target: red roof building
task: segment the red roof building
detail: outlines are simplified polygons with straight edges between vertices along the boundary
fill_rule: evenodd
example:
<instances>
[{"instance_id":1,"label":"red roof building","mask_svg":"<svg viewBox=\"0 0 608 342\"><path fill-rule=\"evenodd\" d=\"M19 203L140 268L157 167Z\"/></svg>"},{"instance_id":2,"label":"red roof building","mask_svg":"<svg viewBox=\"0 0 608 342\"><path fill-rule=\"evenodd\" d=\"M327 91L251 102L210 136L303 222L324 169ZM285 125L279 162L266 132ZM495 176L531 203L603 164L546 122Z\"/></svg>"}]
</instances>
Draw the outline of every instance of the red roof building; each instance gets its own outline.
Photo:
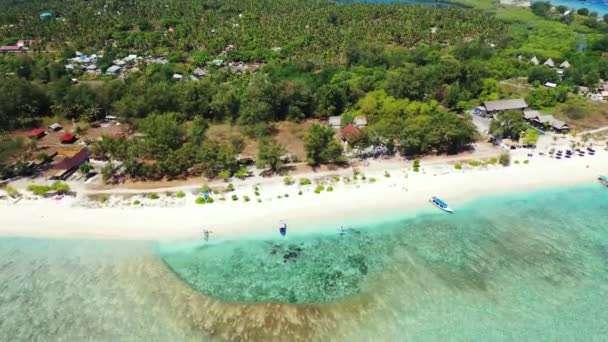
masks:
<instances>
[{"instance_id":1,"label":"red roof building","mask_svg":"<svg viewBox=\"0 0 608 342\"><path fill-rule=\"evenodd\" d=\"M27 133L27 136L30 138L41 138L45 133L45 131L43 129L39 128L35 129L34 129Z\"/></svg>"},{"instance_id":2,"label":"red roof building","mask_svg":"<svg viewBox=\"0 0 608 342\"><path fill-rule=\"evenodd\" d=\"M341 130L340 134L341 134L342 139L350 142L357 139L361 136L361 132L360 131L355 125L351 124L349 124Z\"/></svg>"},{"instance_id":3,"label":"red roof building","mask_svg":"<svg viewBox=\"0 0 608 342\"><path fill-rule=\"evenodd\" d=\"M59 140L61 143L70 144L74 142L75 142L76 138L73 134L67 133L65 134L59 138Z\"/></svg>"}]
</instances>

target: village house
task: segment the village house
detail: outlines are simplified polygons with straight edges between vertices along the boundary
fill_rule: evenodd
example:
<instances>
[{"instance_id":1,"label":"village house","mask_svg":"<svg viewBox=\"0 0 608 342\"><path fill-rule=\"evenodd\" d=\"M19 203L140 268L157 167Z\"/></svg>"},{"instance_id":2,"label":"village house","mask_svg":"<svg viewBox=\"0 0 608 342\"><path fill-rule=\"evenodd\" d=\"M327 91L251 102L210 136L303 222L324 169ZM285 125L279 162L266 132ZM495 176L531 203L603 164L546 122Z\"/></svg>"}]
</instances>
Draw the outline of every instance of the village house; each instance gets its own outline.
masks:
<instances>
[{"instance_id":1,"label":"village house","mask_svg":"<svg viewBox=\"0 0 608 342\"><path fill-rule=\"evenodd\" d=\"M192 71L192 75L196 78L206 77L208 75L207 71L199 67L198 67Z\"/></svg>"},{"instance_id":2,"label":"village house","mask_svg":"<svg viewBox=\"0 0 608 342\"><path fill-rule=\"evenodd\" d=\"M122 67L117 65L113 65L106 70L106 74L111 75L115 75L119 73L122 69Z\"/></svg>"},{"instance_id":3,"label":"village house","mask_svg":"<svg viewBox=\"0 0 608 342\"><path fill-rule=\"evenodd\" d=\"M348 124L348 125L344 127L345 128L341 130L340 135L343 141L348 142L352 142L358 139L361 135L361 131L356 126L352 124Z\"/></svg>"},{"instance_id":4,"label":"village house","mask_svg":"<svg viewBox=\"0 0 608 342\"><path fill-rule=\"evenodd\" d=\"M14 45L15 46L0 46L0 52L5 53L13 53L21 51L21 50L18 46Z\"/></svg>"},{"instance_id":5,"label":"village house","mask_svg":"<svg viewBox=\"0 0 608 342\"><path fill-rule=\"evenodd\" d=\"M359 116L354 119L354 125L358 128L362 128L367 126L367 118L364 116Z\"/></svg>"},{"instance_id":6,"label":"village house","mask_svg":"<svg viewBox=\"0 0 608 342\"><path fill-rule=\"evenodd\" d=\"M537 57L535 56L533 56L530 60L529 62L534 65L539 65L539 61Z\"/></svg>"},{"instance_id":7,"label":"village house","mask_svg":"<svg viewBox=\"0 0 608 342\"><path fill-rule=\"evenodd\" d=\"M332 116L328 118L328 122L329 126L335 129L340 129L341 125L341 117L339 116Z\"/></svg>"},{"instance_id":8,"label":"village house","mask_svg":"<svg viewBox=\"0 0 608 342\"><path fill-rule=\"evenodd\" d=\"M51 131L58 131L62 129L63 127L58 123L53 123L52 125L48 126L48 130Z\"/></svg>"},{"instance_id":9,"label":"village house","mask_svg":"<svg viewBox=\"0 0 608 342\"><path fill-rule=\"evenodd\" d=\"M33 139L38 139L44 136L45 134L45 133L44 129L40 128L39 128L31 130L27 133L27 137Z\"/></svg>"},{"instance_id":10,"label":"village house","mask_svg":"<svg viewBox=\"0 0 608 342\"><path fill-rule=\"evenodd\" d=\"M545 66L547 66L553 68L555 67L555 65L554 61L550 58L546 60L543 64Z\"/></svg>"},{"instance_id":11,"label":"village house","mask_svg":"<svg viewBox=\"0 0 608 342\"><path fill-rule=\"evenodd\" d=\"M70 133L66 133L59 138L59 140L61 144L70 144L74 143L77 139L76 136Z\"/></svg>"}]
</instances>

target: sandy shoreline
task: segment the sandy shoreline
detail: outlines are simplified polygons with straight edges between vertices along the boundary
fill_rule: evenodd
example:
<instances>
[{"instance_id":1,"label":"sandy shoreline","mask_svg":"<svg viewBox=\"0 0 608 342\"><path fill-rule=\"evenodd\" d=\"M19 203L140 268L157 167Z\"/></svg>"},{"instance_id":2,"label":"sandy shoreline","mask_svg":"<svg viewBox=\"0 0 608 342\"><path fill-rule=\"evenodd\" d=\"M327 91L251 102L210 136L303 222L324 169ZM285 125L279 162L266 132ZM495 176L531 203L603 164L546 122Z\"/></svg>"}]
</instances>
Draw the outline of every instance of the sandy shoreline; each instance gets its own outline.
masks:
<instances>
[{"instance_id":1,"label":"sandy shoreline","mask_svg":"<svg viewBox=\"0 0 608 342\"><path fill-rule=\"evenodd\" d=\"M132 206L88 208L82 206L82 196L55 201L50 199L23 200L16 204L0 203L0 235L54 238L76 238L160 240L201 239L203 229L212 229L214 238L234 238L246 235L276 235L278 223L283 220L289 223L289 233L305 233L324 227L334 227L371 218L386 213L412 212L419 208L430 207L427 199L437 194L457 210L459 203L482 196L576 185L593 182L599 174L608 174L608 151L598 151L596 156L561 160L539 157L530 158L530 164L515 164L509 167L497 165L460 171L449 165L422 166L422 171L417 173L405 169L404 165L396 162L372 162L368 168L360 168L368 180L346 184L342 180L332 184L334 192L314 193L315 184L305 186L285 185L279 176L260 184L260 197L254 197L253 182L235 183L236 191L226 194L226 200L204 205L194 204L195 195L189 194L171 207ZM352 170L342 170L334 173L352 177ZM231 195L236 194L240 200L232 202ZM245 194L251 198L250 202L242 201ZM390 173L390 178L384 177L384 169ZM369 179L374 177L377 181L372 184ZM525 160L521 154L518 159Z\"/></svg>"}]
</instances>

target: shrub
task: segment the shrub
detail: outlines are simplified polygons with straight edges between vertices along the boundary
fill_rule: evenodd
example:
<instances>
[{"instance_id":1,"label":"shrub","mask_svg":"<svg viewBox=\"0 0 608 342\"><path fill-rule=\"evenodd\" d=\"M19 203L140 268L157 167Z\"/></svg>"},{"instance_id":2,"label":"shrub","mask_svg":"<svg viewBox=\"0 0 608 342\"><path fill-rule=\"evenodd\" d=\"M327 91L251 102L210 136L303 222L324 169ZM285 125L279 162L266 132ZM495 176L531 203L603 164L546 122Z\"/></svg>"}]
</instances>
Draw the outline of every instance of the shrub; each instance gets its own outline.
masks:
<instances>
[{"instance_id":1,"label":"shrub","mask_svg":"<svg viewBox=\"0 0 608 342\"><path fill-rule=\"evenodd\" d=\"M245 179L247 177L248 173L248 169L246 167L242 167L235 173L235 177L236 177L240 179Z\"/></svg>"},{"instance_id":2,"label":"shrub","mask_svg":"<svg viewBox=\"0 0 608 342\"><path fill-rule=\"evenodd\" d=\"M151 200L155 200L159 198L158 194L154 193L150 193L148 196L148 198L153 199Z\"/></svg>"},{"instance_id":3,"label":"shrub","mask_svg":"<svg viewBox=\"0 0 608 342\"><path fill-rule=\"evenodd\" d=\"M250 200L249 196L245 196L247 195L243 196L243 200L246 202L249 202Z\"/></svg>"},{"instance_id":4,"label":"shrub","mask_svg":"<svg viewBox=\"0 0 608 342\"><path fill-rule=\"evenodd\" d=\"M302 195L304 193L300 190L298 193L298 195Z\"/></svg>"},{"instance_id":5,"label":"shrub","mask_svg":"<svg viewBox=\"0 0 608 342\"><path fill-rule=\"evenodd\" d=\"M166 191L165 194L165 196L170 197L174 194L173 193L169 191Z\"/></svg>"},{"instance_id":6,"label":"shrub","mask_svg":"<svg viewBox=\"0 0 608 342\"><path fill-rule=\"evenodd\" d=\"M198 197L195 199L195 203L198 204L204 204L205 202L205 201L204 197Z\"/></svg>"},{"instance_id":7,"label":"shrub","mask_svg":"<svg viewBox=\"0 0 608 342\"><path fill-rule=\"evenodd\" d=\"M231 192L235 190L235 188L233 184L231 183L227 185L226 190L227 192Z\"/></svg>"},{"instance_id":8,"label":"shrub","mask_svg":"<svg viewBox=\"0 0 608 342\"><path fill-rule=\"evenodd\" d=\"M257 199L257 202L260 203L262 202L262 199Z\"/></svg>"},{"instance_id":9,"label":"shrub","mask_svg":"<svg viewBox=\"0 0 608 342\"><path fill-rule=\"evenodd\" d=\"M343 179L344 183L345 183L347 184L351 182L351 181L350 177L344 177Z\"/></svg>"},{"instance_id":10,"label":"shrub","mask_svg":"<svg viewBox=\"0 0 608 342\"><path fill-rule=\"evenodd\" d=\"M185 193L182 191L177 191L175 195L176 195L177 198L183 198L185 197Z\"/></svg>"},{"instance_id":11,"label":"shrub","mask_svg":"<svg viewBox=\"0 0 608 342\"><path fill-rule=\"evenodd\" d=\"M375 183L376 182L376 178L372 177L370 178L369 179L370 184L371 183Z\"/></svg>"},{"instance_id":12,"label":"shrub","mask_svg":"<svg viewBox=\"0 0 608 342\"><path fill-rule=\"evenodd\" d=\"M281 195L277 195L277 199L282 199L282 196Z\"/></svg>"},{"instance_id":13,"label":"shrub","mask_svg":"<svg viewBox=\"0 0 608 342\"><path fill-rule=\"evenodd\" d=\"M59 181L55 181L51 186L51 189L59 193L65 193L70 191L70 188L68 184Z\"/></svg>"},{"instance_id":14,"label":"shrub","mask_svg":"<svg viewBox=\"0 0 608 342\"><path fill-rule=\"evenodd\" d=\"M519 160L515 160L514 163L515 164L520 164Z\"/></svg>"},{"instance_id":15,"label":"shrub","mask_svg":"<svg viewBox=\"0 0 608 342\"><path fill-rule=\"evenodd\" d=\"M0 189L4 190L10 197L17 197L19 194L18 190L17 190L13 187L8 185L1 188Z\"/></svg>"},{"instance_id":16,"label":"shrub","mask_svg":"<svg viewBox=\"0 0 608 342\"><path fill-rule=\"evenodd\" d=\"M504 166L509 166L510 164L510 154L508 153L504 153L500 155L499 159L499 163Z\"/></svg>"},{"instance_id":17,"label":"shrub","mask_svg":"<svg viewBox=\"0 0 608 342\"><path fill-rule=\"evenodd\" d=\"M254 192L255 196L260 196L260 193L257 191Z\"/></svg>"},{"instance_id":18,"label":"shrub","mask_svg":"<svg viewBox=\"0 0 608 342\"><path fill-rule=\"evenodd\" d=\"M51 187L44 185L37 185L31 184L33 185L28 185L26 189L36 195L41 196L47 193L52 190Z\"/></svg>"},{"instance_id":19,"label":"shrub","mask_svg":"<svg viewBox=\"0 0 608 342\"><path fill-rule=\"evenodd\" d=\"M482 163L480 161L472 160L468 162L469 165L473 167L477 167L482 165Z\"/></svg>"},{"instance_id":20,"label":"shrub","mask_svg":"<svg viewBox=\"0 0 608 342\"><path fill-rule=\"evenodd\" d=\"M332 192L334 190L333 187L329 186L326 190L328 192Z\"/></svg>"},{"instance_id":21,"label":"shrub","mask_svg":"<svg viewBox=\"0 0 608 342\"><path fill-rule=\"evenodd\" d=\"M235 194L231 196L231 197L233 201L237 201L238 200L238 196Z\"/></svg>"},{"instance_id":22,"label":"shrub","mask_svg":"<svg viewBox=\"0 0 608 342\"><path fill-rule=\"evenodd\" d=\"M133 203L133 205L137 205L135 206L140 205L141 205L141 202L139 200L135 200Z\"/></svg>"},{"instance_id":23,"label":"shrub","mask_svg":"<svg viewBox=\"0 0 608 342\"><path fill-rule=\"evenodd\" d=\"M529 164L529 160L525 160L524 159L523 164Z\"/></svg>"},{"instance_id":24,"label":"shrub","mask_svg":"<svg viewBox=\"0 0 608 342\"><path fill-rule=\"evenodd\" d=\"M488 165L494 165L498 163L498 159L495 157L493 157L489 159L486 163Z\"/></svg>"},{"instance_id":25,"label":"shrub","mask_svg":"<svg viewBox=\"0 0 608 342\"><path fill-rule=\"evenodd\" d=\"M285 195L284 193L284 197L288 198L289 196L290 195L286 193Z\"/></svg>"},{"instance_id":26,"label":"shrub","mask_svg":"<svg viewBox=\"0 0 608 342\"><path fill-rule=\"evenodd\" d=\"M102 196L99 196L98 200L100 203L104 203L107 202L108 198L108 197L104 195L100 195Z\"/></svg>"},{"instance_id":27,"label":"shrub","mask_svg":"<svg viewBox=\"0 0 608 342\"><path fill-rule=\"evenodd\" d=\"M210 192L210 186L209 188L208 184L205 184L201 186L200 191L201 192Z\"/></svg>"},{"instance_id":28,"label":"shrub","mask_svg":"<svg viewBox=\"0 0 608 342\"><path fill-rule=\"evenodd\" d=\"M324 190L325 189L323 185L319 185L315 188L314 192L317 194L318 194Z\"/></svg>"},{"instance_id":29,"label":"shrub","mask_svg":"<svg viewBox=\"0 0 608 342\"><path fill-rule=\"evenodd\" d=\"M420 161L419 159L415 159L413 165L414 168L420 168Z\"/></svg>"},{"instance_id":30,"label":"shrub","mask_svg":"<svg viewBox=\"0 0 608 342\"><path fill-rule=\"evenodd\" d=\"M210 197L209 196L206 202L206 203L210 204L214 202L214 199Z\"/></svg>"},{"instance_id":31,"label":"shrub","mask_svg":"<svg viewBox=\"0 0 608 342\"><path fill-rule=\"evenodd\" d=\"M293 178L294 177L289 176L285 176L283 180L285 185L289 186L290 185L294 184L295 182Z\"/></svg>"},{"instance_id":32,"label":"shrub","mask_svg":"<svg viewBox=\"0 0 608 342\"><path fill-rule=\"evenodd\" d=\"M457 170L461 170L462 168L462 164L458 163L457 162L454 166L455 169Z\"/></svg>"},{"instance_id":33,"label":"shrub","mask_svg":"<svg viewBox=\"0 0 608 342\"><path fill-rule=\"evenodd\" d=\"M309 185L311 184L311 180L307 178L301 178L299 181L299 185L302 186Z\"/></svg>"},{"instance_id":34,"label":"shrub","mask_svg":"<svg viewBox=\"0 0 608 342\"><path fill-rule=\"evenodd\" d=\"M384 172L384 177L389 178L390 178L391 174L390 176L390 173L387 171Z\"/></svg>"},{"instance_id":35,"label":"shrub","mask_svg":"<svg viewBox=\"0 0 608 342\"><path fill-rule=\"evenodd\" d=\"M361 179L364 180L366 180L367 179L365 174L362 173L361 175Z\"/></svg>"},{"instance_id":36,"label":"shrub","mask_svg":"<svg viewBox=\"0 0 608 342\"><path fill-rule=\"evenodd\" d=\"M335 182L339 182L340 180L340 176L334 176L333 181Z\"/></svg>"},{"instance_id":37,"label":"shrub","mask_svg":"<svg viewBox=\"0 0 608 342\"><path fill-rule=\"evenodd\" d=\"M226 170L224 170L218 173L218 178L219 178L227 182L230 178L230 171Z\"/></svg>"}]
</instances>

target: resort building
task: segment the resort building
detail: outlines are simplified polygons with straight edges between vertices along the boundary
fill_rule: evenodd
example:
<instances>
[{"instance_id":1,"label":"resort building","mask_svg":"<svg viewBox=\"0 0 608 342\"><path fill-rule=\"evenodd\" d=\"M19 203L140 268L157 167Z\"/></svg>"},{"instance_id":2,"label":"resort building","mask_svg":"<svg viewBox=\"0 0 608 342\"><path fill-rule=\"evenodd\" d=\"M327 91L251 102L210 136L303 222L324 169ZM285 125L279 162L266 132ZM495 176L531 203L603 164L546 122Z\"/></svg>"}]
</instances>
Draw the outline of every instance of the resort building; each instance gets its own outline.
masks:
<instances>
[{"instance_id":1,"label":"resort building","mask_svg":"<svg viewBox=\"0 0 608 342\"><path fill-rule=\"evenodd\" d=\"M543 65L548 66L552 68L556 67L555 66L555 65L554 61L550 58L546 60L543 64Z\"/></svg>"},{"instance_id":2,"label":"resort building","mask_svg":"<svg viewBox=\"0 0 608 342\"><path fill-rule=\"evenodd\" d=\"M487 101L482 104L485 109L485 113L481 112L480 115L493 116L501 112L512 110L520 110L522 111L528 107L527 103L522 99L510 99L506 100Z\"/></svg>"},{"instance_id":3,"label":"resort building","mask_svg":"<svg viewBox=\"0 0 608 342\"><path fill-rule=\"evenodd\" d=\"M564 122L555 118L551 115L544 115L540 112L535 110L524 110L524 119L532 125L542 130L551 129L556 132L560 133L564 133L569 132L571 128Z\"/></svg>"}]
</instances>

